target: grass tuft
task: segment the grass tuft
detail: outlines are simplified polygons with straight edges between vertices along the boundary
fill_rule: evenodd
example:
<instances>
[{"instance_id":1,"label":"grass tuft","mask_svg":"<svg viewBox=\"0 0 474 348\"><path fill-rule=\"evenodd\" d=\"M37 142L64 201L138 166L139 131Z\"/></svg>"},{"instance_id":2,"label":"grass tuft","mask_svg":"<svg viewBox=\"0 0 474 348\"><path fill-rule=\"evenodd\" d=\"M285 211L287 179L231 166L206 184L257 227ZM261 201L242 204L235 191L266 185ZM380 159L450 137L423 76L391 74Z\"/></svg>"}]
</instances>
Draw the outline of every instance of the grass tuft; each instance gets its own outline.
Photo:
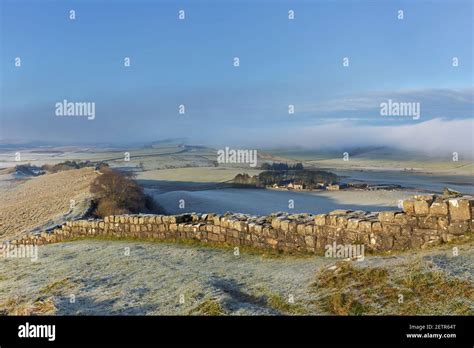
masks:
<instances>
[{"instance_id":1,"label":"grass tuft","mask_svg":"<svg viewBox=\"0 0 474 348\"><path fill-rule=\"evenodd\" d=\"M54 315L57 310L53 298L39 299L34 302L29 302L22 298L16 297L15 298L11 298L0 304L0 315L20 316L43 315Z\"/></svg>"},{"instance_id":2,"label":"grass tuft","mask_svg":"<svg viewBox=\"0 0 474 348\"><path fill-rule=\"evenodd\" d=\"M73 285L68 277L63 279L59 280L58 280L51 283L47 285L40 290L40 293L46 295L57 295L55 296L62 294L64 290L72 289Z\"/></svg>"},{"instance_id":3,"label":"grass tuft","mask_svg":"<svg viewBox=\"0 0 474 348\"><path fill-rule=\"evenodd\" d=\"M309 313L302 304L291 303L284 298L278 294L274 293L269 293L267 296L267 306L278 311L282 314L291 315L305 315Z\"/></svg>"},{"instance_id":4,"label":"grass tuft","mask_svg":"<svg viewBox=\"0 0 474 348\"><path fill-rule=\"evenodd\" d=\"M317 303L322 309L331 314L341 315L474 315L474 285L468 281L451 276L438 269L434 269L421 261L414 261L409 263L398 265L389 270L381 267L358 267L349 262L342 262L336 263L336 267L324 269L317 274L316 281L313 285L313 293L318 294Z\"/></svg>"},{"instance_id":5,"label":"grass tuft","mask_svg":"<svg viewBox=\"0 0 474 348\"><path fill-rule=\"evenodd\" d=\"M228 315L228 314L222 307L220 303L217 299L209 299L202 302L196 307L189 311L189 315L194 315L215 316L219 316Z\"/></svg>"}]
</instances>

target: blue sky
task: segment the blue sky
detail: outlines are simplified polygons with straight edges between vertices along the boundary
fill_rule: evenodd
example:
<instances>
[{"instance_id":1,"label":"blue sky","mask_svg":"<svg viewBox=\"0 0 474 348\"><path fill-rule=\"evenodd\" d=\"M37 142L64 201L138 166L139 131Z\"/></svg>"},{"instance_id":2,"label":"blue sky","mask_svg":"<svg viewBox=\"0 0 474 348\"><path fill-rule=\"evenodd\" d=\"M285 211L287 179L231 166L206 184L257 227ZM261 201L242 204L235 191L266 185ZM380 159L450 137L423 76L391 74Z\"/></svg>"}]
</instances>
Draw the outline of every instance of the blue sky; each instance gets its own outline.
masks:
<instances>
[{"instance_id":1,"label":"blue sky","mask_svg":"<svg viewBox=\"0 0 474 348\"><path fill-rule=\"evenodd\" d=\"M338 128L365 129L368 135L361 142L378 144L384 140L369 136L389 127L394 132L412 127L446 127L452 131L472 129L473 109L473 4L470 0L432 1L370 1L364 0L328 1L271 1L267 0L245 1L131 1L47 1L1 0L1 84L2 88L0 134L1 140L81 143L88 142L125 143L175 137L187 137L191 143L232 144L263 146L317 146L318 142L310 142L312 131L316 137L319 129L334 133L326 141L343 142ZM405 118L382 118L379 113L379 103L388 99L421 103L420 120ZM96 119L55 117L54 104L63 100L96 102ZM76 10L77 19L71 22L68 17L70 9ZM14 67L14 57L22 57L22 68ZM131 68L123 67L123 57L131 57ZM285 135L289 137L289 130L294 131L294 139L275 141ZM185 21L177 20L180 8L186 11ZM342 57L350 57L350 67L342 67ZM186 105L186 115L178 115L179 104ZM232 65L234 57L239 57L241 66L237 69ZM452 68L452 57L459 57L459 67ZM288 115L288 104L295 105L295 115ZM295 20L288 20L289 9L295 10ZM396 12L404 10L404 20L398 20ZM298 139L302 131L307 135Z\"/></svg>"}]
</instances>

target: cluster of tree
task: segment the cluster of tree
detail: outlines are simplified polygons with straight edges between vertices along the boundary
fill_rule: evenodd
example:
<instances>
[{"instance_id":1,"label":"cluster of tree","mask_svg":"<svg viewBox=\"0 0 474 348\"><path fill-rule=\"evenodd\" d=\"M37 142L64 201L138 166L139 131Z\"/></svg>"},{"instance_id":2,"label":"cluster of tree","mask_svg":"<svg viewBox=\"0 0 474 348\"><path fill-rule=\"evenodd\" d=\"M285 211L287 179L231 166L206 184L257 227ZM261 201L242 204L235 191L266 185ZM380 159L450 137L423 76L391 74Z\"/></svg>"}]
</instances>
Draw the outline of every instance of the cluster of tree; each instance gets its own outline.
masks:
<instances>
[{"instance_id":1,"label":"cluster of tree","mask_svg":"<svg viewBox=\"0 0 474 348\"><path fill-rule=\"evenodd\" d=\"M266 171L259 174L258 178L261 185L266 186L275 184L279 185L285 185L291 182L298 184L303 184L309 189L318 187L318 184L325 184L323 185L333 184L338 182L338 177L333 173L325 171L301 170L296 171Z\"/></svg>"},{"instance_id":2,"label":"cluster of tree","mask_svg":"<svg viewBox=\"0 0 474 348\"><path fill-rule=\"evenodd\" d=\"M259 175L253 176L246 174L238 174L234 179L234 183L244 185L249 185L259 187L271 186L275 184L282 186L286 185L290 183L303 184L309 189L317 188L319 184L325 184L323 185L333 184L338 182L338 178L336 174L330 172L317 170L284 170L280 171L274 170L261 172Z\"/></svg>"},{"instance_id":3,"label":"cluster of tree","mask_svg":"<svg viewBox=\"0 0 474 348\"><path fill-rule=\"evenodd\" d=\"M248 185L260 186L259 183L258 177L256 176L251 176L246 173L242 174L237 174L234 179L233 181L235 184Z\"/></svg>"},{"instance_id":4,"label":"cluster of tree","mask_svg":"<svg viewBox=\"0 0 474 348\"><path fill-rule=\"evenodd\" d=\"M274 170L278 171L293 170L303 170L304 168L302 163L297 163L292 165L287 163L279 163L273 162L275 163L264 163L261 165L261 169L266 170Z\"/></svg>"},{"instance_id":5,"label":"cluster of tree","mask_svg":"<svg viewBox=\"0 0 474 348\"><path fill-rule=\"evenodd\" d=\"M108 167L108 164L104 162L96 163L94 163L90 161L83 161L79 162L68 160L54 165L48 164L42 165L42 169L48 172L53 173L69 170L76 169L80 169L86 167L94 167L99 170L103 167Z\"/></svg>"},{"instance_id":6,"label":"cluster of tree","mask_svg":"<svg viewBox=\"0 0 474 348\"><path fill-rule=\"evenodd\" d=\"M116 215L136 213L164 213L164 209L154 202L153 198L145 194L142 187L137 184L133 177L133 173L122 173L103 166L101 170L102 173L95 179L91 185L90 191L94 194L95 208L93 215L99 217L103 217L111 215Z\"/></svg>"}]
</instances>

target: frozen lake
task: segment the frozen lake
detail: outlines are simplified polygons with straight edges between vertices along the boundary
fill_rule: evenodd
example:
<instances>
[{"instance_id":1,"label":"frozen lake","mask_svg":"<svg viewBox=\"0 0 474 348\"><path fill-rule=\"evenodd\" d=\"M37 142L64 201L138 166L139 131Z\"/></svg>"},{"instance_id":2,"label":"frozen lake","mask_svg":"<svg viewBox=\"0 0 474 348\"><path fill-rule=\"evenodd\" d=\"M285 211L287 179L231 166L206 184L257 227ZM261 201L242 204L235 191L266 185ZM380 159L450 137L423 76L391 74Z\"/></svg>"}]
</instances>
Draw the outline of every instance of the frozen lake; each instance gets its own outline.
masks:
<instances>
[{"instance_id":1,"label":"frozen lake","mask_svg":"<svg viewBox=\"0 0 474 348\"><path fill-rule=\"evenodd\" d=\"M398 201L418 193L417 189L427 193L441 193L444 187L448 187L466 194L474 194L474 176L436 175L424 173L418 173L394 171L363 171L351 170L335 171L335 173L343 178L342 182L354 182L359 181L374 184L386 184L401 185L405 190L383 191L354 191L350 190L336 191L303 192L287 191L280 191L260 189L224 188L213 189L209 186L199 182L161 180L148 180L144 186L148 188L147 192L154 196L157 202L163 206L170 214L177 214L185 212L209 212L224 213L228 211L260 215L264 215L280 211L318 213L324 213L337 209L363 210L368 211L394 210L398 209ZM180 200L184 200L184 208L179 208ZM294 208L289 208L292 199Z\"/></svg>"},{"instance_id":2,"label":"frozen lake","mask_svg":"<svg viewBox=\"0 0 474 348\"><path fill-rule=\"evenodd\" d=\"M315 214L328 212L337 209L344 209L374 211L398 209L398 200L405 198L415 193L402 191L371 191L307 192L279 191L260 189L247 189L230 188L222 189L195 191L174 191L161 193L149 191L156 200L160 204L171 214L177 214L187 212L209 212L224 213L228 211L259 215L264 215L280 211L285 211L297 213L306 212ZM184 209L179 208L180 200L184 200ZM292 199L295 208L289 208Z\"/></svg>"},{"instance_id":3,"label":"frozen lake","mask_svg":"<svg viewBox=\"0 0 474 348\"><path fill-rule=\"evenodd\" d=\"M405 172L395 171L366 171L348 170L342 171L334 170L333 172L342 177L344 177L343 181L361 181L376 184L389 184L400 185L409 188L414 188L429 191L435 193L441 193L445 186L466 194L474 194L474 175L469 176L465 175L447 175Z\"/></svg>"}]
</instances>

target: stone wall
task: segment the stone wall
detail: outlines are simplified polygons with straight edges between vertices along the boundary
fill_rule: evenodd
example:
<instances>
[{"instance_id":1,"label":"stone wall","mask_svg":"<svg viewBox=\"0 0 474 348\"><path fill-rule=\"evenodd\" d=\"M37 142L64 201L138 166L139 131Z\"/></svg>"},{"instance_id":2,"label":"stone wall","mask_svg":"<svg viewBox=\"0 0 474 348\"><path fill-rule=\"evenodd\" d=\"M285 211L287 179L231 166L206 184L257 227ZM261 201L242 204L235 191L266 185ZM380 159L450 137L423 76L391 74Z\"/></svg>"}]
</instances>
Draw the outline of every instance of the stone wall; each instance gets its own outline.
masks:
<instances>
[{"instance_id":1,"label":"stone wall","mask_svg":"<svg viewBox=\"0 0 474 348\"><path fill-rule=\"evenodd\" d=\"M64 241L77 238L98 236L117 238L133 238L155 240L188 238L206 242L222 243L233 246L247 246L264 249L273 249L291 252L316 252L324 250L327 244L364 244L366 250L383 251L425 247L469 236L472 231L473 224L474 198L470 196L454 198L444 198L431 195L413 197L403 202L403 211L369 212L340 210L318 215L277 213L267 216L253 216L229 213L223 215L213 214L186 214L170 216L156 215L134 215L110 216L100 220L85 220L71 221L52 231L26 236L19 240L11 241L10 244L34 244L39 245Z\"/></svg>"}]
</instances>

